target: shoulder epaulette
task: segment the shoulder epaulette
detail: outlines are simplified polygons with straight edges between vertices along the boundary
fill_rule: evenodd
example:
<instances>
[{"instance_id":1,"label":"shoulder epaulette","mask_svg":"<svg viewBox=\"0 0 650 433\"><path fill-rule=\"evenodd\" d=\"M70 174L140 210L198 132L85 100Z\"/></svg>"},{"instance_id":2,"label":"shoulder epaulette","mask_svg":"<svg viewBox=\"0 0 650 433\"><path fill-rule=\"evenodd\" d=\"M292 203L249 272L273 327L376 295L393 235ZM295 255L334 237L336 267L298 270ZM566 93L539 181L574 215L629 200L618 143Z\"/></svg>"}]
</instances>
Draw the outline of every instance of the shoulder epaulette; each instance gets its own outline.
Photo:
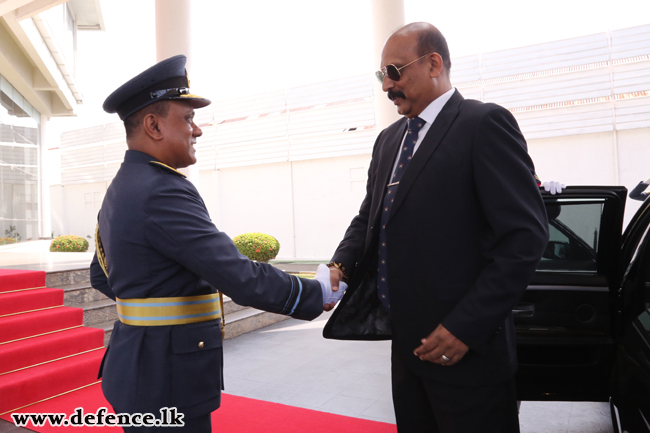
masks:
<instances>
[{"instance_id":1,"label":"shoulder epaulette","mask_svg":"<svg viewBox=\"0 0 650 433\"><path fill-rule=\"evenodd\" d=\"M164 171L186 178L184 174L177 170L161 162L157 161L150 161L149 164L161 167Z\"/></svg>"}]
</instances>

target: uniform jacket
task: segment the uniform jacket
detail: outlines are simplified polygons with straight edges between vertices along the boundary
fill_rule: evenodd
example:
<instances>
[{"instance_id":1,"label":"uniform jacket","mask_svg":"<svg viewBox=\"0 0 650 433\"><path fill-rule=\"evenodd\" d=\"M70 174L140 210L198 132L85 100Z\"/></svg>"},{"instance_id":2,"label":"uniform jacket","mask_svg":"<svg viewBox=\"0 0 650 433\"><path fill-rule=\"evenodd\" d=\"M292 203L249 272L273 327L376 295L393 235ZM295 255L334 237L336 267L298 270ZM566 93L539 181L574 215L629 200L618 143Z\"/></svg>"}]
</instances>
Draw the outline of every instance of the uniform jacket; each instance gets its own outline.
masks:
<instances>
[{"instance_id":1,"label":"uniform jacket","mask_svg":"<svg viewBox=\"0 0 650 433\"><path fill-rule=\"evenodd\" d=\"M350 339L394 339L409 367L420 376L447 383L468 386L497 383L513 377L516 368L515 337L511 311L526 289L548 240L547 216L534 175L534 168L523 137L513 116L501 106L465 99L456 91L436 118L401 179L386 226L388 281L391 310L390 317L377 298L376 282L378 237L383 197L407 123L404 117L382 131L376 141L368 174L367 195L332 259L351 271L350 287L326 326L324 334L327 338ZM471 349L456 366L445 367L418 359L412 352L440 323Z\"/></svg>"},{"instance_id":2,"label":"uniform jacket","mask_svg":"<svg viewBox=\"0 0 650 433\"><path fill-rule=\"evenodd\" d=\"M113 299L190 296L214 293L219 290L239 304L308 320L318 317L323 308L321 287L317 281L300 279L282 272L270 265L252 262L240 254L227 234L219 231L211 221L204 203L195 187L176 170L151 163L155 159L144 153L128 150L122 165L107 191L99 216L99 231L107 260L108 279L100 267L96 255L91 265L91 280L94 287ZM219 407L222 382L222 344L219 320L172 326L132 326L116 322L102 365L103 389L106 397L117 412L158 413L161 407L176 407L189 418L211 412Z\"/></svg>"}]
</instances>

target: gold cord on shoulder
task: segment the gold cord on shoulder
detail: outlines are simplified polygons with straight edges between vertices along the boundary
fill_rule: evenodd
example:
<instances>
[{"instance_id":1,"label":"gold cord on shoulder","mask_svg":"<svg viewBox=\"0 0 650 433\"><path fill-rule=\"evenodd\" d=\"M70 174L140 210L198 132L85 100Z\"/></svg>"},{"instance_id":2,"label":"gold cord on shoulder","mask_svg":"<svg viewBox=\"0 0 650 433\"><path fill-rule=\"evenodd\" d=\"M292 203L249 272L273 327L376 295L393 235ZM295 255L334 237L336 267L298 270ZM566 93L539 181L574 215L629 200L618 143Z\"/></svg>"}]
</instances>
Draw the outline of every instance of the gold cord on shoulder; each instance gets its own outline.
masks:
<instances>
[{"instance_id":1,"label":"gold cord on shoulder","mask_svg":"<svg viewBox=\"0 0 650 433\"><path fill-rule=\"evenodd\" d=\"M162 166L178 174L184 178L186 177L183 173L179 171L168 165L158 161L150 161L150 164L154 164L157 165Z\"/></svg>"},{"instance_id":2,"label":"gold cord on shoulder","mask_svg":"<svg viewBox=\"0 0 650 433\"><path fill-rule=\"evenodd\" d=\"M99 230L99 224L97 223L95 234L96 256L97 254L98 261L102 269L108 278L108 268L105 255L101 241Z\"/></svg>"}]
</instances>

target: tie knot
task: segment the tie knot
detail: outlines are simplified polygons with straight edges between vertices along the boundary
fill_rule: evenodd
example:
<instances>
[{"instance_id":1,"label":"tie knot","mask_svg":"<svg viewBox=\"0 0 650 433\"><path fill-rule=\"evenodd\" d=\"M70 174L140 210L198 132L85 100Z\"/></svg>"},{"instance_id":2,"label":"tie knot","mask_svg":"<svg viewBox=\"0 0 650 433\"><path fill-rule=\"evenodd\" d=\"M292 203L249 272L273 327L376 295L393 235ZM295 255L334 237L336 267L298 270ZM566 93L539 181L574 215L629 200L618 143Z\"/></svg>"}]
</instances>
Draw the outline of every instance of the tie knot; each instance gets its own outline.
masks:
<instances>
[{"instance_id":1,"label":"tie knot","mask_svg":"<svg viewBox=\"0 0 650 433\"><path fill-rule=\"evenodd\" d=\"M416 117L408 119L408 127L411 132L417 134L425 122L424 120L418 117Z\"/></svg>"}]
</instances>

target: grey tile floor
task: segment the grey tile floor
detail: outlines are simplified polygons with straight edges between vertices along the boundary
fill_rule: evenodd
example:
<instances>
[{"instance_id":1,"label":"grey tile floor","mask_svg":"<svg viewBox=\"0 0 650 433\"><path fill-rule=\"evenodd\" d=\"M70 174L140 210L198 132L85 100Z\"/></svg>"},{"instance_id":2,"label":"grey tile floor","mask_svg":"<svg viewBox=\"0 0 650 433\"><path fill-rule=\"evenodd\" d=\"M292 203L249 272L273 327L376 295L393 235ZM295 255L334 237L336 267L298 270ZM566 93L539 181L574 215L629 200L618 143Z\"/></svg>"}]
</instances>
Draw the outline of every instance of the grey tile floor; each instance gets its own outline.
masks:
<instances>
[{"instance_id":1,"label":"grey tile floor","mask_svg":"<svg viewBox=\"0 0 650 433\"><path fill-rule=\"evenodd\" d=\"M395 423L390 390L390 342L361 342L326 340L322 338L322 329L330 313L325 313L312 323L290 319L267 328L224 342L226 393L350 416L391 423ZM542 402L522 402L520 420L522 433L613 433L607 403ZM54 271L83 268L89 265L93 253L49 253L49 241L34 241L17 245L0 247L0 268ZM276 266L289 271L315 270L317 262L276 261ZM0 433L26 431L0 419Z\"/></svg>"},{"instance_id":2,"label":"grey tile floor","mask_svg":"<svg viewBox=\"0 0 650 433\"><path fill-rule=\"evenodd\" d=\"M307 322L291 319L234 339L224 342L225 369L225 393L349 416L391 423L395 422L391 396L390 373L390 342L362 342L327 340L322 337L322 329L330 313L325 313L313 322ZM612 433L608 403L551 402L522 402L520 420L522 433Z\"/></svg>"}]
</instances>

